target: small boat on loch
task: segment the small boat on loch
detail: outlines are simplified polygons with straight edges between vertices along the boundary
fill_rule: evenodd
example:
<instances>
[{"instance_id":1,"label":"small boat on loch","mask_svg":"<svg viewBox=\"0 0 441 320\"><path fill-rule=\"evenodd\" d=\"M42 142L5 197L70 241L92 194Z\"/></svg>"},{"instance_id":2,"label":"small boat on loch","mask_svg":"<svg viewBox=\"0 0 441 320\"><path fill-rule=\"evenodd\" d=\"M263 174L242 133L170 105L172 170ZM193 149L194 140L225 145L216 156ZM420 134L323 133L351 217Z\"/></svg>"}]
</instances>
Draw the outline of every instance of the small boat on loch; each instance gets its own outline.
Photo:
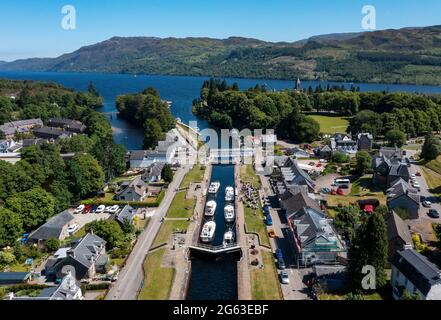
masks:
<instances>
[{"instance_id":1,"label":"small boat on loch","mask_svg":"<svg viewBox=\"0 0 441 320\"><path fill-rule=\"evenodd\" d=\"M232 230L227 230L224 235L223 242L223 246L226 247L229 245L233 244L235 240L234 239L234 234Z\"/></svg>"},{"instance_id":2,"label":"small boat on loch","mask_svg":"<svg viewBox=\"0 0 441 320\"><path fill-rule=\"evenodd\" d=\"M216 223L213 221L208 221L210 222L206 222L203 227L201 233L200 238L202 242L207 243L212 242L214 238L216 227Z\"/></svg>"},{"instance_id":3,"label":"small boat on loch","mask_svg":"<svg viewBox=\"0 0 441 320\"><path fill-rule=\"evenodd\" d=\"M214 181L216 182L211 182L210 187L209 185L208 193L211 194L215 194L217 193L219 189L221 184L220 183L219 181Z\"/></svg>"},{"instance_id":4,"label":"small boat on loch","mask_svg":"<svg viewBox=\"0 0 441 320\"><path fill-rule=\"evenodd\" d=\"M234 189L233 187L229 186L225 189L225 201L230 202L234 201L235 194Z\"/></svg>"},{"instance_id":5,"label":"small boat on loch","mask_svg":"<svg viewBox=\"0 0 441 320\"><path fill-rule=\"evenodd\" d=\"M217 203L213 200L207 202L205 212L205 216L210 218L213 217L214 217L216 208L217 207Z\"/></svg>"},{"instance_id":6,"label":"small boat on loch","mask_svg":"<svg viewBox=\"0 0 441 320\"><path fill-rule=\"evenodd\" d=\"M226 205L224 209L224 216L225 220L227 223L231 223L234 222L235 218L235 211L233 206L231 205Z\"/></svg>"}]
</instances>

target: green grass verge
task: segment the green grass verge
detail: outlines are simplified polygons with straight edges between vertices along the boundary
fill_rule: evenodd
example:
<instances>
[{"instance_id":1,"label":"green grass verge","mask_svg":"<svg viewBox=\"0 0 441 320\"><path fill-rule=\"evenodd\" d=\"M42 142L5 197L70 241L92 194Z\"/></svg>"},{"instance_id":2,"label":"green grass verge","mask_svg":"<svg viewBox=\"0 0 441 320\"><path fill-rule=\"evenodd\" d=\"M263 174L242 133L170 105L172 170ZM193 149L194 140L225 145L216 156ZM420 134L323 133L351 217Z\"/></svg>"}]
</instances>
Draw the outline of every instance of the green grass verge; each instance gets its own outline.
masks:
<instances>
[{"instance_id":1,"label":"green grass verge","mask_svg":"<svg viewBox=\"0 0 441 320\"><path fill-rule=\"evenodd\" d=\"M282 300L281 290L278 278L278 273L276 269L275 262L273 256L271 252L262 251L262 256L264 267L264 269L255 269L251 270L251 276L252 298L254 300Z\"/></svg>"},{"instance_id":2,"label":"green grass verge","mask_svg":"<svg viewBox=\"0 0 441 320\"><path fill-rule=\"evenodd\" d=\"M184 178L181 184L180 188L189 188L190 184L193 183L199 183L203 181L205 170L200 164L195 164L197 165L194 165L193 169L189 171L189 172Z\"/></svg>"},{"instance_id":3,"label":"green grass verge","mask_svg":"<svg viewBox=\"0 0 441 320\"><path fill-rule=\"evenodd\" d=\"M240 171L240 177L242 181L248 182L252 184L255 189L260 189L261 184L259 176L256 174L253 165L249 164L241 166Z\"/></svg>"},{"instance_id":4,"label":"green grass verge","mask_svg":"<svg viewBox=\"0 0 441 320\"><path fill-rule=\"evenodd\" d=\"M269 246L270 244L266 226L264 222L264 218L263 215L262 210L259 206L259 209L255 210L244 205L245 221L247 229L247 232L251 232L259 234L261 244L264 245Z\"/></svg>"},{"instance_id":5,"label":"green grass verge","mask_svg":"<svg viewBox=\"0 0 441 320\"><path fill-rule=\"evenodd\" d=\"M436 159L428 162L425 165L426 167L432 170L441 175L441 156Z\"/></svg>"},{"instance_id":6,"label":"green grass verge","mask_svg":"<svg viewBox=\"0 0 441 320\"><path fill-rule=\"evenodd\" d=\"M343 117L319 116L321 115L312 115L310 117L317 121L320 125L320 131L323 133L345 133L349 125L349 118Z\"/></svg>"},{"instance_id":7,"label":"green grass verge","mask_svg":"<svg viewBox=\"0 0 441 320\"><path fill-rule=\"evenodd\" d=\"M427 183L431 193L438 196L441 196L441 175L422 166L421 165L421 170L424 177Z\"/></svg>"},{"instance_id":8,"label":"green grass verge","mask_svg":"<svg viewBox=\"0 0 441 320\"><path fill-rule=\"evenodd\" d=\"M161 227L159 232L157 235L153 244L153 247L163 244L168 242L173 232L185 232L189 226L189 222L185 220L165 220Z\"/></svg>"},{"instance_id":9,"label":"green grass verge","mask_svg":"<svg viewBox=\"0 0 441 320\"><path fill-rule=\"evenodd\" d=\"M161 265L166 248L151 253L147 256L143 266L144 272L144 284L138 296L138 300L168 300L171 290L175 274L175 268L162 268Z\"/></svg>"},{"instance_id":10,"label":"green grass verge","mask_svg":"<svg viewBox=\"0 0 441 320\"><path fill-rule=\"evenodd\" d=\"M189 218L193 215L194 209L196 205L196 199L186 199L186 191L177 192L172 203L168 211L167 216L169 218Z\"/></svg>"}]
</instances>

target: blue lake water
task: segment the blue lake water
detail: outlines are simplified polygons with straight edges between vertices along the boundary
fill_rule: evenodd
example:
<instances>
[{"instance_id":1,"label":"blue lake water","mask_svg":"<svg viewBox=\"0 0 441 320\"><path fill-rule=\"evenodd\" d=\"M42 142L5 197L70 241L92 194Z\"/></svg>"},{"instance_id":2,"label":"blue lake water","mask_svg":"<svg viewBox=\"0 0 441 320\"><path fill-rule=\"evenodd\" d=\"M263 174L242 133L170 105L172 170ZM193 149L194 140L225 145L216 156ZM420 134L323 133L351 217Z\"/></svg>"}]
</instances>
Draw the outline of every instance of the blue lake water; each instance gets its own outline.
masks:
<instances>
[{"instance_id":1,"label":"blue lake water","mask_svg":"<svg viewBox=\"0 0 441 320\"><path fill-rule=\"evenodd\" d=\"M107 115L112 124L116 141L125 145L127 149L138 149L142 147L143 134L141 130L116 116L115 98L119 95L126 93L137 93L148 87L154 87L159 90L162 98L174 102L171 110L174 116L187 123L192 120L198 120L198 126L203 129L209 126L207 122L196 118L192 113L192 101L199 96L201 86L206 77L158 76L141 75L139 76L118 74L86 73L62 73L40 72L0 72L0 78L6 78L10 79L52 81L79 91L85 91L90 81L94 83L105 100L105 106L99 110ZM363 91L380 91L387 90L391 92L398 92L441 93L441 87L435 86L397 85L385 84L356 84ZM294 81L250 79L227 79L229 83L236 81L241 89L247 89L256 85L265 85L270 89L280 90L294 87ZM328 82L310 81L305 81L301 84L305 89L309 86L315 87L319 85L327 86ZM339 83L329 82L329 84L343 84L349 88L352 83Z\"/></svg>"}]
</instances>

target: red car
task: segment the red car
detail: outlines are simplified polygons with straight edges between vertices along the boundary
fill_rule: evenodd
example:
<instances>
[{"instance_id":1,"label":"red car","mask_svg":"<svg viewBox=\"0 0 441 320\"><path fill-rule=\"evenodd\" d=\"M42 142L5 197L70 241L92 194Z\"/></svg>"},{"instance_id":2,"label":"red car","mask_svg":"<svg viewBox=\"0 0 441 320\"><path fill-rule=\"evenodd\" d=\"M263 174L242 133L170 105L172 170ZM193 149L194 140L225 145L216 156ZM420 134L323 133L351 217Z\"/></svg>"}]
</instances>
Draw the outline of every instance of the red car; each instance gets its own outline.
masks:
<instances>
[{"instance_id":1,"label":"red car","mask_svg":"<svg viewBox=\"0 0 441 320\"><path fill-rule=\"evenodd\" d=\"M421 176L421 173L419 172L418 171L415 175L419 177Z\"/></svg>"},{"instance_id":2,"label":"red car","mask_svg":"<svg viewBox=\"0 0 441 320\"><path fill-rule=\"evenodd\" d=\"M317 168L321 168L322 166L321 162L320 164L319 162L316 166Z\"/></svg>"},{"instance_id":3,"label":"red car","mask_svg":"<svg viewBox=\"0 0 441 320\"><path fill-rule=\"evenodd\" d=\"M92 205L87 205L84 210L83 213L83 214L87 214L91 212L93 207Z\"/></svg>"},{"instance_id":4,"label":"red car","mask_svg":"<svg viewBox=\"0 0 441 320\"><path fill-rule=\"evenodd\" d=\"M345 195L343 190L339 188L339 190L338 188L336 193L341 196L344 196Z\"/></svg>"}]
</instances>

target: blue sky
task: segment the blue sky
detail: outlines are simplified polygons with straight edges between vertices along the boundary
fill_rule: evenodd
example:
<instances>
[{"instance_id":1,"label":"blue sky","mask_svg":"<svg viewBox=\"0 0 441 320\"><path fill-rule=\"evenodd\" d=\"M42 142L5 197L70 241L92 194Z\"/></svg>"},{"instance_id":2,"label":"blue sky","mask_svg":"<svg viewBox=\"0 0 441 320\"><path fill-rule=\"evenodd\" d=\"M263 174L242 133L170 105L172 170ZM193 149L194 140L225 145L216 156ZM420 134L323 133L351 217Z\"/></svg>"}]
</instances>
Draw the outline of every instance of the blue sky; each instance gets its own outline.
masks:
<instances>
[{"instance_id":1,"label":"blue sky","mask_svg":"<svg viewBox=\"0 0 441 320\"><path fill-rule=\"evenodd\" d=\"M375 5L377 12L377 28L380 29L441 24L441 1L437 0L416 1L412 0L317 0L313 1L301 0L98 0L0 0L0 60L10 61L18 58L37 57L52 57L75 50L82 46L105 40L113 36L138 36L177 37L200 36L220 38L235 36L251 37L271 41L294 41L320 34L340 32L361 32L361 8L365 5ZM77 29L68 31L61 28L62 13L61 8L65 5L74 5L77 12Z\"/></svg>"}]
</instances>

